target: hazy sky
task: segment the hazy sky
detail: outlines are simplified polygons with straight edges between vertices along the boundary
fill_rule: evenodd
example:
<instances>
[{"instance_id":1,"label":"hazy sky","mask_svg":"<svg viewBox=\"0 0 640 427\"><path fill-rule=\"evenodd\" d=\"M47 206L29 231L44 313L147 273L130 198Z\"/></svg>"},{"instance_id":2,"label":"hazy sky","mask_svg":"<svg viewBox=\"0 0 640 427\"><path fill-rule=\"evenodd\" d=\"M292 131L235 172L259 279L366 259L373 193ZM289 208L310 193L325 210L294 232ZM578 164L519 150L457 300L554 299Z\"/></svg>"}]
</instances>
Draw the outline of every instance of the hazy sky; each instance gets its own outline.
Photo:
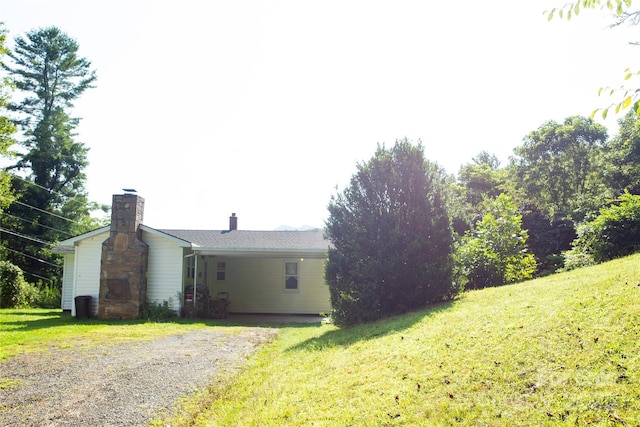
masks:
<instances>
[{"instance_id":1,"label":"hazy sky","mask_svg":"<svg viewBox=\"0 0 640 427\"><path fill-rule=\"evenodd\" d=\"M80 55L90 60L98 75L97 88L87 91L77 103L72 115L82 118L76 138L90 148L87 187L91 201L110 204L112 195L134 187L146 201L145 224L151 227L225 229L231 212L237 213L240 229L273 229L283 224L323 226L330 196L347 186L358 162L369 160L380 142L390 146L398 139L422 140L426 157L454 173L483 149L493 153L505 162L525 135L549 119L560 121L571 115L587 115L611 101L596 94L600 86L620 86L626 67L635 67L639 47L628 46L634 29L608 30L609 18L602 12L586 12L570 22L555 20L548 22L542 11L565 4L565 0L355 1L270 1L0 0L0 17L9 31L9 39L38 27L57 26L80 43ZM603 123L616 133L615 118Z\"/></svg>"}]
</instances>

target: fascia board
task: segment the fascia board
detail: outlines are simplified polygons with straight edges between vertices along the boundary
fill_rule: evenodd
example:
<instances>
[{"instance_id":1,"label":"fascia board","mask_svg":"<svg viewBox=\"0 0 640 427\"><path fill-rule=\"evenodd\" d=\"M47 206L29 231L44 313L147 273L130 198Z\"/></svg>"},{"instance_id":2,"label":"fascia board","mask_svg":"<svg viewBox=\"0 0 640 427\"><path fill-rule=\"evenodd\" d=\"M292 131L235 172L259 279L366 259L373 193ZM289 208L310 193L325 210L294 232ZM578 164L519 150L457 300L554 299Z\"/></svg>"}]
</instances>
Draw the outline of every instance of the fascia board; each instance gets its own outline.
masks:
<instances>
[{"instance_id":1,"label":"fascia board","mask_svg":"<svg viewBox=\"0 0 640 427\"><path fill-rule=\"evenodd\" d=\"M166 239L172 241L181 247L186 248L193 248L195 245L193 243L168 234L158 230L141 224L140 227L143 231L147 232Z\"/></svg>"}]
</instances>

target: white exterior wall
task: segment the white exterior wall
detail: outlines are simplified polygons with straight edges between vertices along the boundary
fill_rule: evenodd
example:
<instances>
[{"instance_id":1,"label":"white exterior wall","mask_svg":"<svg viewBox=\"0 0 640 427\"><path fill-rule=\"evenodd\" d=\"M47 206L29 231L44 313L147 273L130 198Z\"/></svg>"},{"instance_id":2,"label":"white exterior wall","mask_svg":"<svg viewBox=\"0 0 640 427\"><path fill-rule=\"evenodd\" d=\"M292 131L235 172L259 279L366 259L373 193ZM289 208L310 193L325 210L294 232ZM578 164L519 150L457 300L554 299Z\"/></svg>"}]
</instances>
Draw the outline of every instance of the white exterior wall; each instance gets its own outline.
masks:
<instances>
[{"instance_id":1,"label":"white exterior wall","mask_svg":"<svg viewBox=\"0 0 640 427\"><path fill-rule=\"evenodd\" d=\"M182 292L183 260L183 249L173 242L159 236L147 232L143 232L142 239L149 247L149 253L147 273L147 301L160 304L164 301L169 301L172 308L179 313L180 303L177 293Z\"/></svg>"},{"instance_id":2,"label":"white exterior wall","mask_svg":"<svg viewBox=\"0 0 640 427\"><path fill-rule=\"evenodd\" d=\"M109 236L109 231L80 241L75 248L75 256L73 280L74 284L73 289L73 297L88 295L92 296L92 307L91 311L92 315L96 315L98 311L98 303L100 284L100 272L102 248L102 244ZM75 316L75 305L73 302L72 307L72 315Z\"/></svg>"},{"instance_id":3,"label":"white exterior wall","mask_svg":"<svg viewBox=\"0 0 640 427\"><path fill-rule=\"evenodd\" d=\"M74 265L75 253L66 253L63 258L64 262L63 267L62 290L61 301L61 308L64 310L72 310L74 305L73 294L73 283Z\"/></svg>"},{"instance_id":4,"label":"white exterior wall","mask_svg":"<svg viewBox=\"0 0 640 427\"><path fill-rule=\"evenodd\" d=\"M211 291L211 298L215 298L218 292L228 292L231 303L228 308L229 312L244 313L314 314L330 312L330 299L328 286L324 280L324 268L325 258L319 259L306 258L302 261L298 258L236 258L214 257L212 262L208 262L208 280ZM284 285L285 262L298 262L298 291L285 290ZM216 261L225 261L225 281L216 280Z\"/></svg>"}]
</instances>

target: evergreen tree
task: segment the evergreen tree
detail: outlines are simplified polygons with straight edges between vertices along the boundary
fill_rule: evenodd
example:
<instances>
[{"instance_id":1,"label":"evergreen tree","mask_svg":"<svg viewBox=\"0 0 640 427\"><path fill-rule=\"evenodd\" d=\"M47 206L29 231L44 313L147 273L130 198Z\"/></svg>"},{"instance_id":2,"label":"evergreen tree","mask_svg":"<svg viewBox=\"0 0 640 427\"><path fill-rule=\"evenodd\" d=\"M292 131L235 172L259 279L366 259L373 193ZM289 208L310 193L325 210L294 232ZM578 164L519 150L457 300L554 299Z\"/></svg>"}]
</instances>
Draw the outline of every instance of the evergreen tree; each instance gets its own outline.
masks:
<instances>
[{"instance_id":1,"label":"evergreen tree","mask_svg":"<svg viewBox=\"0 0 640 427\"><path fill-rule=\"evenodd\" d=\"M13 180L13 189L19 200L8 208L8 216L3 223L11 227L13 234L2 234L3 246L8 247L10 260L24 269L28 277L53 281L60 274L59 261L50 253L50 244L97 225L90 218L90 211L97 207L88 201L84 185L86 178L83 170L87 165L87 148L81 143L74 141L74 132L79 122L79 118L72 118L69 114L75 100L94 84L96 76L87 59L78 56L79 47L77 42L54 26L28 32L25 38L16 36L14 49L7 54L13 63L1 65L12 78L16 88L25 97L19 102L9 103L9 108L16 113L15 122L23 134L18 143L21 148L17 162L9 168L17 175Z\"/></svg>"},{"instance_id":2,"label":"evergreen tree","mask_svg":"<svg viewBox=\"0 0 640 427\"><path fill-rule=\"evenodd\" d=\"M335 321L339 324L352 324L370 321L422 307L431 302L452 298L457 292L452 283L452 234L444 199L444 174L438 167L425 161L421 145L414 146L407 139L396 142L390 150L380 145L371 161L358 165L358 171L351 179L350 186L332 199L328 207L330 215L326 225L326 232L333 244L326 267L326 278L329 286Z\"/></svg>"}]
</instances>

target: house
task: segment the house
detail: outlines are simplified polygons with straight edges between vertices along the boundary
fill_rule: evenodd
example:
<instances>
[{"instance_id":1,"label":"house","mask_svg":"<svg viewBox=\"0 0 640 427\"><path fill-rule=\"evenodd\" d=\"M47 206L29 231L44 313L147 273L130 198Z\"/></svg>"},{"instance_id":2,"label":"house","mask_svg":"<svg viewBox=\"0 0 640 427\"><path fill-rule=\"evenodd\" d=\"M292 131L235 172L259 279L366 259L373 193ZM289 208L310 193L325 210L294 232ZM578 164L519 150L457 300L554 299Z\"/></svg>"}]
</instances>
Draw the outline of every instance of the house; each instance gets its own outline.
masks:
<instances>
[{"instance_id":1,"label":"house","mask_svg":"<svg viewBox=\"0 0 640 427\"><path fill-rule=\"evenodd\" d=\"M148 302L162 303L167 300L173 310L199 313L218 296L228 296L228 312L235 313L316 314L330 311L329 291L324 279L324 265L329 244L321 230L299 231L251 231L238 229L238 219L234 213L229 217L229 230L173 230L152 228L143 224L144 199L136 194L127 193L120 195L114 195L110 225L60 242L56 250L64 256L62 296L62 308L76 315L75 298L91 296L90 314L107 319L128 319L137 317L142 306Z\"/></svg>"}]
</instances>

